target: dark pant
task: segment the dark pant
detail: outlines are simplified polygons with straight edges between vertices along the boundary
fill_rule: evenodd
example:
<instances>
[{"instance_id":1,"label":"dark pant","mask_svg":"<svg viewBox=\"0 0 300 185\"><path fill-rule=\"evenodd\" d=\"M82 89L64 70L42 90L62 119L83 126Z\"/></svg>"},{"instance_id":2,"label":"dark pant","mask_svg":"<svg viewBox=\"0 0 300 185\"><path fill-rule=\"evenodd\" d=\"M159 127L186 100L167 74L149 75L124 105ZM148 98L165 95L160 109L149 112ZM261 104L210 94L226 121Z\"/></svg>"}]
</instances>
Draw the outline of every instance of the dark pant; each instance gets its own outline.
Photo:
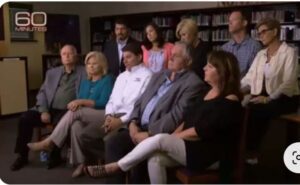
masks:
<instances>
[{"instance_id":1,"label":"dark pant","mask_svg":"<svg viewBox=\"0 0 300 185\"><path fill-rule=\"evenodd\" d=\"M36 127L43 127L46 125L45 124L41 122L41 115L42 114L37 111L33 110L29 110L29 111L23 113L20 118L18 126L18 131L15 149L15 153L19 154L23 157L28 157L28 152L29 150L27 146L27 143L31 141L33 134L33 129ZM51 123L56 125L62 116L65 114L66 110L52 110L50 111L51 119Z\"/></svg>"},{"instance_id":2,"label":"dark pant","mask_svg":"<svg viewBox=\"0 0 300 185\"><path fill-rule=\"evenodd\" d=\"M88 124L87 126L83 128L82 134L80 135L80 139L82 143L82 150L83 154L85 157L85 162L83 162L87 165L94 165L98 163L99 159L103 160L104 156L103 155L104 148L103 137L104 133L103 129L100 124Z\"/></svg>"},{"instance_id":3,"label":"dark pant","mask_svg":"<svg viewBox=\"0 0 300 185\"><path fill-rule=\"evenodd\" d=\"M298 96L293 97L289 97L282 95L281 97L275 100L273 100L266 104L249 104L249 111L250 111L248 124L247 143L247 150L251 152L257 152L262 142L263 138L267 131L269 127L269 124L271 120L280 116L280 115L289 113L296 112L298 107Z\"/></svg>"},{"instance_id":4,"label":"dark pant","mask_svg":"<svg viewBox=\"0 0 300 185\"><path fill-rule=\"evenodd\" d=\"M120 129L120 130L114 133L106 139L105 140L105 162L107 163L116 162L123 157L132 150L135 146L130 137L128 129ZM139 165L133 168L130 172L129 183L139 184L142 183L148 182L150 181L146 179L149 179L147 171L147 164L148 163L144 162ZM118 175L111 178L107 178L107 183L109 183L120 184L125 183L125 173Z\"/></svg>"}]
</instances>

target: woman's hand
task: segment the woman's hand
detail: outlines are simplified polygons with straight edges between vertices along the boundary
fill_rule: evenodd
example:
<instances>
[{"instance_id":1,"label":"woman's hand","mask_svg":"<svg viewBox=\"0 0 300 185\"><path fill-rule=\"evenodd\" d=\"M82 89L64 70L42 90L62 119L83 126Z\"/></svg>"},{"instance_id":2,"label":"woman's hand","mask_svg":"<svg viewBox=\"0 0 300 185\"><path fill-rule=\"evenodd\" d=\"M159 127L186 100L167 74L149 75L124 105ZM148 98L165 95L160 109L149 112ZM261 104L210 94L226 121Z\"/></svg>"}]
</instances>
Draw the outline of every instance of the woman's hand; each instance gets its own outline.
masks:
<instances>
[{"instance_id":1,"label":"woman's hand","mask_svg":"<svg viewBox=\"0 0 300 185\"><path fill-rule=\"evenodd\" d=\"M70 103L68 103L67 107L69 110L74 112L75 111L81 106L81 101L79 100L75 100L71 101Z\"/></svg>"},{"instance_id":2,"label":"woman's hand","mask_svg":"<svg viewBox=\"0 0 300 185\"><path fill-rule=\"evenodd\" d=\"M251 103L258 104L266 104L270 102L270 98L265 96L256 96L258 97L251 98L250 101Z\"/></svg>"},{"instance_id":3,"label":"woman's hand","mask_svg":"<svg viewBox=\"0 0 300 185\"><path fill-rule=\"evenodd\" d=\"M196 132L194 127L187 129L180 132L174 132L171 134L179 138L192 141L195 141L200 139Z\"/></svg>"},{"instance_id":4,"label":"woman's hand","mask_svg":"<svg viewBox=\"0 0 300 185\"><path fill-rule=\"evenodd\" d=\"M173 133L178 133L183 131L184 121L183 123L179 125Z\"/></svg>"}]
</instances>

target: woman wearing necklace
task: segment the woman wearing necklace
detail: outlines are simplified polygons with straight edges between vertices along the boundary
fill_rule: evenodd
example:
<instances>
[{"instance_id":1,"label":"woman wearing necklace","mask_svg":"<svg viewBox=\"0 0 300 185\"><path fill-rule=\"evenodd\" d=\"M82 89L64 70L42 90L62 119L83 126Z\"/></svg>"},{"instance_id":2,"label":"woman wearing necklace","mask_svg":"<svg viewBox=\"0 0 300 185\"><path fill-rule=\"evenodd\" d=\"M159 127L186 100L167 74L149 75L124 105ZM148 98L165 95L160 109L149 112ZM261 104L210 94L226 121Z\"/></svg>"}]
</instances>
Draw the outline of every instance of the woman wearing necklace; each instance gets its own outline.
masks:
<instances>
[{"instance_id":1,"label":"woman wearing necklace","mask_svg":"<svg viewBox=\"0 0 300 185\"><path fill-rule=\"evenodd\" d=\"M204 68L205 74L205 81L210 85L210 89L206 95L201 97L197 100L187 109L184 121L173 133L165 133L152 136L144 140L140 143L130 152L119 161L101 166L87 166L84 171L92 177L103 177L117 173L128 171L133 167L143 161L148 159L148 171L151 184L167 184L166 167L185 166L190 169L199 170L205 169L225 156L232 156L238 139L239 126L241 119L240 117L242 109L240 102L242 95L240 91L240 74L237 60L233 54L223 51L214 51L209 55L207 64ZM233 158L229 157L226 162L233 162Z\"/></svg>"},{"instance_id":2,"label":"woman wearing necklace","mask_svg":"<svg viewBox=\"0 0 300 185\"><path fill-rule=\"evenodd\" d=\"M294 49L285 43L280 41L280 32L281 30L280 23L274 19L266 18L258 23L256 27L258 34L260 40L265 47L265 49L261 50L256 56L253 63L245 77L241 81L244 94L251 93L245 96L243 104L249 106L250 112L248 127L247 149L249 154L247 162L251 164L256 164L258 161L258 153L263 137L268 129L268 127L270 120L283 114L297 111L299 90L297 78L298 72L297 74L298 66L297 55Z\"/></svg>"},{"instance_id":3,"label":"woman wearing necklace","mask_svg":"<svg viewBox=\"0 0 300 185\"><path fill-rule=\"evenodd\" d=\"M70 163L74 165L80 164L73 174L72 176L75 177L81 175L82 163L86 160L83 153L83 149L81 145L80 134L83 130L92 124L99 124L98 128L103 130L103 136L104 134L104 130L101 126L104 122L104 109L109 99L113 86L114 81L111 75L107 74L108 66L106 58L103 53L93 51L86 54L85 63L88 78L81 82L77 99L69 103L68 106L69 111L64 115L55 128L51 135L42 141L34 143L29 143L27 144L30 149L34 151L39 151L44 150L48 151L52 150L55 145L58 147L62 147L70 130L71 140L71 150Z\"/></svg>"},{"instance_id":4,"label":"woman wearing necklace","mask_svg":"<svg viewBox=\"0 0 300 185\"><path fill-rule=\"evenodd\" d=\"M162 69L166 69L168 65L168 62L171 56L171 51L173 47L173 44L166 42L165 41L161 31L157 25L155 23L151 22L151 23L147 24L145 28L145 32L146 36L142 46L143 54L143 60L145 65L154 73L156 73L162 70Z\"/></svg>"}]
</instances>

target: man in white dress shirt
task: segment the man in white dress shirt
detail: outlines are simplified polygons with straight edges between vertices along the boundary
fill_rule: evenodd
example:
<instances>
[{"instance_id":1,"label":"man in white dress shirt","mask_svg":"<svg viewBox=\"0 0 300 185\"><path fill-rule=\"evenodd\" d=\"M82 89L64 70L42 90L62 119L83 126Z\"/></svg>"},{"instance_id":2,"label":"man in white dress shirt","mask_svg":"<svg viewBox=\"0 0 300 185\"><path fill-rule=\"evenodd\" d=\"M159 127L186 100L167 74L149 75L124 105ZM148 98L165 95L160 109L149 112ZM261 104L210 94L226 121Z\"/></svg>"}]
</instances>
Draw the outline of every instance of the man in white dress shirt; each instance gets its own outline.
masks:
<instances>
[{"instance_id":1,"label":"man in white dress shirt","mask_svg":"<svg viewBox=\"0 0 300 185\"><path fill-rule=\"evenodd\" d=\"M105 123L101 129L99 125L94 126L90 126L90 128L85 130L81 135L81 139L84 153L86 158L86 163L95 163L97 159L102 158L103 154L103 144L101 146L103 129L106 134L104 141L119 130L127 126L128 121L135 104L146 88L152 76L152 72L147 68L146 68L142 62L142 52L140 44L135 42L127 44L122 50L123 52L123 60L126 70L117 77L112 93L108 102L105 109Z\"/></svg>"}]
</instances>

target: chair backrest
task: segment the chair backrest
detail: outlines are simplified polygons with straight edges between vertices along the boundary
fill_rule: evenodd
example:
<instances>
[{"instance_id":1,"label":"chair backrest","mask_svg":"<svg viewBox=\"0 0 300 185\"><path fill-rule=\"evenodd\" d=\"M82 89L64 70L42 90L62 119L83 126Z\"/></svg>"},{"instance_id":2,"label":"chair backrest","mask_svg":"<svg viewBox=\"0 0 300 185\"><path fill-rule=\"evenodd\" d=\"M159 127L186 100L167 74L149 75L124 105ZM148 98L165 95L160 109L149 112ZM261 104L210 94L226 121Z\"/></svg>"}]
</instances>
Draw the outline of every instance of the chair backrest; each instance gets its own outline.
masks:
<instances>
[{"instance_id":1,"label":"chair backrest","mask_svg":"<svg viewBox=\"0 0 300 185\"><path fill-rule=\"evenodd\" d=\"M232 160L226 160L226 158L222 161L221 159L220 164L220 179L221 183L232 183L231 180L234 183L243 183L244 169L245 154L246 142L247 127L248 121L249 112L248 108L244 108L243 110L243 114L241 117L241 122L239 130L239 139L236 144L235 153L233 156L229 156L230 159L234 159L233 163L232 164Z\"/></svg>"},{"instance_id":2,"label":"chair backrest","mask_svg":"<svg viewBox=\"0 0 300 185\"><path fill-rule=\"evenodd\" d=\"M241 115L240 128L239 135L239 139L236 143L235 151L233 157L231 152L225 155L220 161L220 168L217 170L193 171L186 168L181 168L176 170L176 176L181 182L185 184L196 183L206 183L204 184L211 183L239 183L239 184L243 183L244 170L245 148L247 127L249 111L246 107L243 111L243 115Z\"/></svg>"}]
</instances>

